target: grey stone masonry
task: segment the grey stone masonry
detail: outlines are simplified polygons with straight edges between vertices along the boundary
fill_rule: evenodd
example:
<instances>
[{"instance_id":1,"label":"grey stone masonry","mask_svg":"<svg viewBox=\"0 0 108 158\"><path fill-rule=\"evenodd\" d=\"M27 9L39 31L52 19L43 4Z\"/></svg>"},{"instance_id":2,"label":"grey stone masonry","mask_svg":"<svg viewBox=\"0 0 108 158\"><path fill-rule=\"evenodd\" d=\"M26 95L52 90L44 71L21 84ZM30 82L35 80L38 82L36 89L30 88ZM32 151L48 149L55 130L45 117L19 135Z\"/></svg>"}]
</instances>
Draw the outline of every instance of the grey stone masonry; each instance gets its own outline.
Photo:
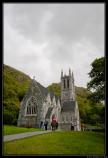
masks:
<instances>
[{"instance_id":1,"label":"grey stone masonry","mask_svg":"<svg viewBox=\"0 0 108 158\"><path fill-rule=\"evenodd\" d=\"M63 70L61 73L61 118L60 123L61 129L68 130L73 130L78 131L82 128L80 126L80 122L79 111L78 106L75 96L75 89L74 80L73 71L72 74L70 68L69 70L69 75L63 75Z\"/></svg>"},{"instance_id":2,"label":"grey stone masonry","mask_svg":"<svg viewBox=\"0 0 108 158\"><path fill-rule=\"evenodd\" d=\"M17 125L21 127L32 127L36 128L36 127L40 128L42 121L44 126L44 122L48 121L48 129L51 129L51 123L53 114L55 116L59 126L58 127L59 129L68 130L75 130L77 131L81 129L80 126L80 121L79 110L75 95L75 89L73 71L72 74L70 68L69 70L69 75L63 75L63 70L61 73L61 98L57 97L53 92L49 92L47 88L44 87L33 78L31 81L29 88L24 97L22 101L21 101L19 113Z\"/></svg>"},{"instance_id":3,"label":"grey stone masonry","mask_svg":"<svg viewBox=\"0 0 108 158\"><path fill-rule=\"evenodd\" d=\"M39 128L42 121L44 123L47 119L48 123L48 128L51 129L51 118L53 114L55 114L57 118L57 120L59 120L58 118L60 114L60 104L59 98L56 97L54 93L49 93L49 91L33 79L30 84L28 91L25 95L20 105L20 109L19 114L17 125L21 127L37 127Z\"/></svg>"}]
</instances>

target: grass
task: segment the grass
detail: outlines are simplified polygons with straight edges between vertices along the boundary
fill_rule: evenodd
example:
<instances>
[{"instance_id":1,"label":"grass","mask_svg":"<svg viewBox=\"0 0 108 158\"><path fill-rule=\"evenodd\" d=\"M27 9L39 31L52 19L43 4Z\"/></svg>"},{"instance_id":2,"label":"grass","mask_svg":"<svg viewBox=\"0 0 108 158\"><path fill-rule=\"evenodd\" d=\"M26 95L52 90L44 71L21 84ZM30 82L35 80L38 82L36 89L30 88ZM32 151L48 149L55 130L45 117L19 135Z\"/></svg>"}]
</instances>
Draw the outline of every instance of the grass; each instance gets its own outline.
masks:
<instances>
[{"instance_id":1,"label":"grass","mask_svg":"<svg viewBox=\"0 0 108 158\"><path fill-rule=\"evenodd\" d=\"M60 155L58 154L67 155L89 155L89 154L93 155L97 154L98 155L104 155L104 135L103 133L89 132L75 132L67 131L69 132L63 131L61 132L52 132L47 134L39 135L22 139L4 143L4 155L29 155L36 154L34 155L43 154L55 154Z\"/></svg>"},{"instance_id":2,"label":"grass","mask_svg":"<svg viewBox=\"0 0 108 158\"><path fill-rule=\"evenodd\" d=\"M8 135L22 133L27 132L40 131L43 129L35 128L29 128L19 127L11 125L4 125L3 130L3 135Z\"/></svg>"}]
</instances>

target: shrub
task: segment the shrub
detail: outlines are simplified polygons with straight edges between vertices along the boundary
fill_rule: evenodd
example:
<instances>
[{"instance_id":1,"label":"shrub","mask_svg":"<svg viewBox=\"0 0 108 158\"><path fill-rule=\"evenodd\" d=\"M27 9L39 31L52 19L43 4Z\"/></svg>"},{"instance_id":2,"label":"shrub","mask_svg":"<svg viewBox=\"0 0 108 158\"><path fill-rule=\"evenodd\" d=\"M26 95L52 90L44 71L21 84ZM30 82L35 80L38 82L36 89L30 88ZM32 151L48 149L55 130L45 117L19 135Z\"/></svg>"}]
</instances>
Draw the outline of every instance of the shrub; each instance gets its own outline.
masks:
<instances>
[{"instance_id":1,"label":"shrub","mask_svg":"<svg viewBox=\"0 0 108 158\"><path fill-rule=\"evenodd\" d=\"M11 111L9 111L5 109L4 108L3 118L4 124L12 124L12 122L14 118L14 117Z\"/></svg>"},{"instance_id":2,"label":"shrub","mask_svg":"<svg viewBox=\"0 0 108 158\"><path fill-rule=\"evenodd\" d=\"M105 132L105 129L92 129L92 131L99 132Z\"/></svg>"},{"instance_id":3,"label":"shrub","mask_svg":"<svg viewBox=\"0 0 108 158\"><path fill-rule=\"evenodd\" d=\"M17 124L17 117L18 117L16 112L7 110L8 109L4 109L3 118L3 122L4 124L15 125Z\"/></svg>"}]
</instances>

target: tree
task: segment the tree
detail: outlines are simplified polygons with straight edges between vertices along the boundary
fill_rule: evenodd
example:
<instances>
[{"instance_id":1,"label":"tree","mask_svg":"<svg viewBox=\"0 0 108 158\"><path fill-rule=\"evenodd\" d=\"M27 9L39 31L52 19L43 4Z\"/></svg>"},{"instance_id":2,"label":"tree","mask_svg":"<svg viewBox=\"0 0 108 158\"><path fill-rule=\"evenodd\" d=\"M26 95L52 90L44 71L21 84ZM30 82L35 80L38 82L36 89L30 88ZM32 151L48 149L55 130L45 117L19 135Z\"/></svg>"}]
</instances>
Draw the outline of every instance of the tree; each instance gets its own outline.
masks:
<instances>
[{"instance_id":1,"label":"tree","mask_svg":"<svg viewBox=\"0 0 108 158\"><path fill-rule=\"evenodd\" d=\"M89 72L89 76L91 79L92 80L88 83L87 84L88 91L89 90L93 90L93 92L87 97L89 98L96 102L99 102L104 100L105 98L105 57L100 57L102 58L95 59L92 63L91 65L92 67L91 71Z\"/></svg>"}]
</instances>

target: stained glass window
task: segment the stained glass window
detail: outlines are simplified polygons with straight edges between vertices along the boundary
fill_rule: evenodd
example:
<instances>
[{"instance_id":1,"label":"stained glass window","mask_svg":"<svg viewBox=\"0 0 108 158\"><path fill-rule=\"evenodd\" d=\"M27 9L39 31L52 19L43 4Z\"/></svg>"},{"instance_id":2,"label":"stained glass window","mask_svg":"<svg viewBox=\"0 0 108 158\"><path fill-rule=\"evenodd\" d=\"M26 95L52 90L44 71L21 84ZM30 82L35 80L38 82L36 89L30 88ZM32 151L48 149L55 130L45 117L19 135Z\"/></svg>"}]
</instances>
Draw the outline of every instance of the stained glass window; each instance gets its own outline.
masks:
<instances>
[{"instance_id":1,"label":"stained glass window","mask_svg":"<svg viewBox=\"0 0 108 158\"><path fill-rule=\"evenodd\" d=\"M31 97L28 101L27 105L27 109L26 114L28 115L32 115L37 113L37 103L35 97Z\"/></svg>"}]
</instances>

